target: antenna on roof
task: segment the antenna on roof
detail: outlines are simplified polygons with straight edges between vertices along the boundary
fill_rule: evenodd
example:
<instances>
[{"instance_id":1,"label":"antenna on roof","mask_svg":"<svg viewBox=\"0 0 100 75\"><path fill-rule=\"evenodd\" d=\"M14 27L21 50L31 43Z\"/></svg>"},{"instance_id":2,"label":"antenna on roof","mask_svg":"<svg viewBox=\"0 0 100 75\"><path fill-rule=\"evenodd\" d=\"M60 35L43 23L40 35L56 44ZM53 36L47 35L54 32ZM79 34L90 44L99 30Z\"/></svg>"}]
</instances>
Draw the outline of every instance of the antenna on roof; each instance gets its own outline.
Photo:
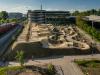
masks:
<instances>
[{"instance_id":1,"label":"antenna on roof","mask_svg":"<svg viewBox=\"0 0 100 75\"><path fill-rule=\"evenodd\" d=\"M43 7L42 6L42 0L41 1L41 11Z\"/></svg>"}]
</instances>

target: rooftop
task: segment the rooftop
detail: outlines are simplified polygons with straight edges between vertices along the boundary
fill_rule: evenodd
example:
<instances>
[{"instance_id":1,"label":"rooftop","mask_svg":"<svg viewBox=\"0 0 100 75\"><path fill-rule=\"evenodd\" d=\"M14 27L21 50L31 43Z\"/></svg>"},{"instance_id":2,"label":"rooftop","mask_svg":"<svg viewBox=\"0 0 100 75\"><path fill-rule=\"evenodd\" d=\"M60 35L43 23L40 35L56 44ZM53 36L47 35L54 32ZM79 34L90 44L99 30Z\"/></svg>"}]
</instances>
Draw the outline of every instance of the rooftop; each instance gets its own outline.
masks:
<instances>
[{"instance_id":1,"label":"rooftop","mask_svg":"<svg viewBox=\"0 0 100 75\"><path fill-rule=\"evenodd\" d=\"M98 22L100 22L100 16L94 15L89 15L91 16L87 16L85 17L89 19L87 20Z\"/></svg>"}]
</instances>

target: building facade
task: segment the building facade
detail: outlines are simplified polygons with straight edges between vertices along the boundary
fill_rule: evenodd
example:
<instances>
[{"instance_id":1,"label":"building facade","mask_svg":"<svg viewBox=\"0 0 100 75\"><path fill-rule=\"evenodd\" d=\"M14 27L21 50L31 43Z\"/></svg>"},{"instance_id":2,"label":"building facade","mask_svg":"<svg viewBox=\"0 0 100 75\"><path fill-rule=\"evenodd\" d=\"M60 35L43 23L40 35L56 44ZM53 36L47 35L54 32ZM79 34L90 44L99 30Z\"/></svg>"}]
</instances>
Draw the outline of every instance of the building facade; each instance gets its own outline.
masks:
<instances>
[{"instance_id":1,"label":"building facade","mask_svg":"<svg viewBox=\"0 0 100 75\"><path fill-rule=\"evenodd\" d=\"M33 11L29 10L28 13L28 19L30 22L43 23L49 24L52 23L62 23L60 24L66 23L67 17L71 15L70 14L69 11L53 11L39 10L35 10Z\"/></svg>"},{"instance_id":2,"label":"building facade","mask_svg":"<svg viewBox=\"0 0 100 75\"><path fill-rule=\"evenodd\" d=\"M9 19L15 19L13 18L20 19L24 16L23 15L22 13L11 12L13 13L8 13Z\"/></svg>"}]
</instances>

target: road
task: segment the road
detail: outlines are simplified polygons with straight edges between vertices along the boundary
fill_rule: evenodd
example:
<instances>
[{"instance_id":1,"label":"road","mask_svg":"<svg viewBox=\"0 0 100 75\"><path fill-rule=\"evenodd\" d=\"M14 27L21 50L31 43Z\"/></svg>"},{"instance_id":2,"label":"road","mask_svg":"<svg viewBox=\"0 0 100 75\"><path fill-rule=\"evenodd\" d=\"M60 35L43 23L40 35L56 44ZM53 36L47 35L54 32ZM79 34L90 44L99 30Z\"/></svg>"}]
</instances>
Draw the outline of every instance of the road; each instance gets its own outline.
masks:
<instances>
[{"instance_id":1,"label":"road","mask_svg":"<svg viewBox=\"0 0 100 75\"><path fill-rule=\"evenodd\" d=\"M10 31L4 36L1 38L0 39L0 56L4 56L4 54L7 50L6 51L7 48L16 37L18 33L22 28L22 26L20 25L16 27Z\"/></svg>"}]
</instances>

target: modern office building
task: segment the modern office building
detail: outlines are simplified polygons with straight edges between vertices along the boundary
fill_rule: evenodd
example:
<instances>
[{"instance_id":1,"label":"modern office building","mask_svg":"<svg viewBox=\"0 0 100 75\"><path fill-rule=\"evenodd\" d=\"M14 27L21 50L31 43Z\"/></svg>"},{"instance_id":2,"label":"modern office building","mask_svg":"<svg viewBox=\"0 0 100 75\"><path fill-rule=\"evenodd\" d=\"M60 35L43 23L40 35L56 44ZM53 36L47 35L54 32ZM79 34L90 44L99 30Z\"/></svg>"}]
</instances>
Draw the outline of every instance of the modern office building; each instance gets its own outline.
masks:
<instances>
[{"instance_id":1,"label":"modern office building","mask_svg":"<svg viewBox=\"0 0 100 75\"><path fill-rule=\"evenodd\" d=\"M28 19L30 22L43 23L49 24L50 23L58 23L63 24L67 22L66 19L67 21L67 17L71 16L70 15L69 11L51 11L41 10L37 10L31 11L33 10L28 10Z\"/></svg>"}]
</instances>

